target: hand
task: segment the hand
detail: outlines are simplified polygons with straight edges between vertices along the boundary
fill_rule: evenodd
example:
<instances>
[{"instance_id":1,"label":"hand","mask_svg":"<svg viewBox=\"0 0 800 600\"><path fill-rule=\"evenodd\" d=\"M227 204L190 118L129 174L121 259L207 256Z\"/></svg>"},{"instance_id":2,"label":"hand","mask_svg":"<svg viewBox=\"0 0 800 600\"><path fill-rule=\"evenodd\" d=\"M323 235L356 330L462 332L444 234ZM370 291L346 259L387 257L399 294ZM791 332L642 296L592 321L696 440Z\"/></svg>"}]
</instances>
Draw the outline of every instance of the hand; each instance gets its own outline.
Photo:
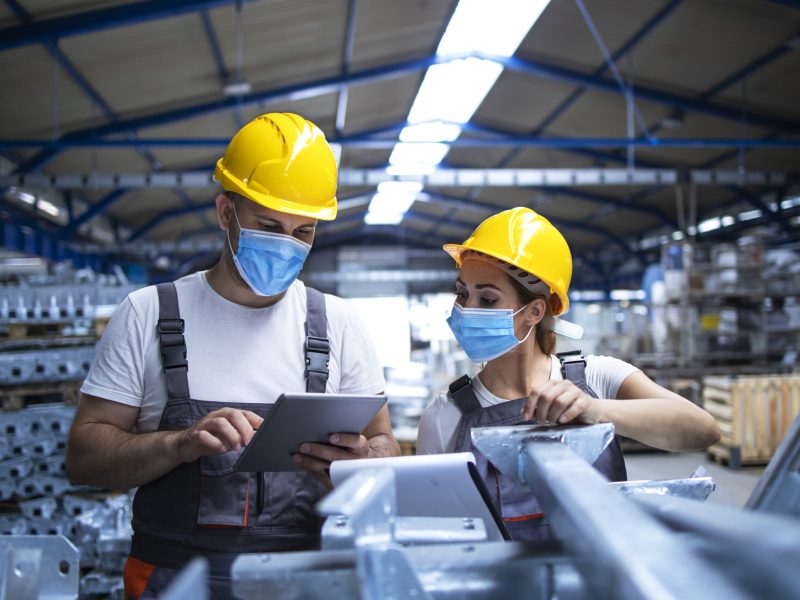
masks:
<instances>
[{"instance_id":1,"label":"hand","mask_svg":"<svg viewBox=\"0 0 800 600\"><path fill-rule=\"evenodd\" d=\"M231 408L222 408L209 413L194 425L188 429L178 432L177 439L177 451L181 462L192 462L203 456L220 454L233 450L238 450L250 442L257 428L262 424L263 418L250 411Z\"/></svg>"},{"instance_id":2,"label":"hand","mask_svg":"<svg viewBox=\"0 0 800 600\"><path fill-rule=\"evenodd\" d=\"M529 395L521 414L527 420L536 419L541 423L562 424L574 421L580 423L591 424L598 423L600 418L600 406L598 400L581 391L575 384L567 380L550 380Z\"/></svg>"},{"instance_id":3,"label":"hand","mask_svg":"<svg viewBox=\"0 0 800 600\"><path fill-rule=\"evenodd\" d=\"M329 474L330 463L336 460L360 459L369 457L370 449L367 438L363 435L344 433L337 433L330 436L330 444L312 443L305 443L300 446L300 452L293 455L293 462L305 470L329 489L333 487Z\"/></svg>"}]
</instances>

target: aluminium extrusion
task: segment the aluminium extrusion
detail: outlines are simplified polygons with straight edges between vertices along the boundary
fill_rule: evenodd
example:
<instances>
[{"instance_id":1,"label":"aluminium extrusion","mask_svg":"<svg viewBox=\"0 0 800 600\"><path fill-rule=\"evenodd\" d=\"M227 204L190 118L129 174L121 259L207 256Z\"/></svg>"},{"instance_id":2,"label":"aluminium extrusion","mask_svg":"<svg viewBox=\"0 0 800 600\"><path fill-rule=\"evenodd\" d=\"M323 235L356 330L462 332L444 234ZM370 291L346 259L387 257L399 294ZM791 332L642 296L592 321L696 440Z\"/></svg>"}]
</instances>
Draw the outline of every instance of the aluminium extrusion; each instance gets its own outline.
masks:
<instances>
[{"instance_id":1,"label":"aluminium extrusion","mask_svg":"<svg viewBox=\"0 0 800 600\"><path fill-rule=\"evenodd\" d=\"M505 474L534 489L555 532L576 557L576 566L590 588L600 597L638 599L706 599L712 589L714 597L737 598L747 597L700 556L677 538L664 526L627 498L608 486L608 481L566 445L554 439L522 438L515 446L517 461L509 463L506 452L500 452L502 464L496 463L493 454L503 448L487 443L488 436L473 436L474 444Z\"/></svg>"}]
</instances>

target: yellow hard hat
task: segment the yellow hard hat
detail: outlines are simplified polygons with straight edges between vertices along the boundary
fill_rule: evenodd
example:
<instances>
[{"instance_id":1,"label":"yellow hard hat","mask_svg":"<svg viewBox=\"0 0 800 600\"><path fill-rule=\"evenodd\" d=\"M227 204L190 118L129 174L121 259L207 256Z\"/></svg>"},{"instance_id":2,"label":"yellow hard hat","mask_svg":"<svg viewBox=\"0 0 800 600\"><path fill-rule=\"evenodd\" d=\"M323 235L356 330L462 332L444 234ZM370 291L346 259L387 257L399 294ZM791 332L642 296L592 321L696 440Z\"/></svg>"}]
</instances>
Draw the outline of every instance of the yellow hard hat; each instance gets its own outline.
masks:
<instances>
[{"instance_id":1,"label":"yellow hard hat","mask_svg":"<svg viewBox=\"0 0 800 600\"><path fill-rule=\"evenodd\" d=\"M568 290L572 273L572 257L568 244L560 232L545 218L529 208L518 207L498 213L484 220L463 244L447 244L442 247L455 260L458 267L462 266L463 253L470 250L482 253L500 260L536 277L549 286L551 293L551 305L555 316L567 311L569 305Z\"/></svg>"},{"instance_id":2,"label":"yellow hard hat","mask_svg":"<svg viewBox=\"0 0 800 600\"><path fill-rule=\"evenodd\" d=\"M334 155L322 132L314 123L292 113L269 113L257 117L239 130L230 142L223 157L218 160L214 176L226 191L234 192L268 208L283 212L325 220L334 220L337 213L336 187L337 183L337 168Z\"/></svg>"}]
</instances>

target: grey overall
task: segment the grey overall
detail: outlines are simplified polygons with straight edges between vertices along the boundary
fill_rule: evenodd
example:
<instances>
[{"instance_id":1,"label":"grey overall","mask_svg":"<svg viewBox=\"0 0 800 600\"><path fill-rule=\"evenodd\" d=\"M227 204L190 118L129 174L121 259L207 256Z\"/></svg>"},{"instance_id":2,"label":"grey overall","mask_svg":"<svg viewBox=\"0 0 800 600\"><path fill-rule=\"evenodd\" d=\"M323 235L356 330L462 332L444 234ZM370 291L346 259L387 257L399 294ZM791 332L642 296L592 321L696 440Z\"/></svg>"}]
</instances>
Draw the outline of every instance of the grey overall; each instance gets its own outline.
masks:
<instances>
[{"instance_id":1,"label":"grey overall","mask_svg":"<svg viewBox=\"0 0 800 600\"><path fill-rule=\"evenodd\" d=\"M313 507L327 490L305 472L250 473L232 471L239 452L228 452L180 465L164 476L139 488L133 502L133 534L131 556L157 566L142 598L156 595L166 582L157 581L170 578L193 557L202 555L210 560L213 598L225 598L230 594L228 581L230 564L238 553L317 549L319 545L321 522ZM159 304L158 332L167 391L167 400L158 431L187 429L214 410L225 407L250 410L266 418L273 405L200 401L191 399L188 384L184 323L181 318L174 283L157 285ZM305 354L308 392L324 393L328 376L329 345L324 294L307 287L307 306Z\"/></svg>"},{"instance_id":2,"label":"grey overall","mask_svg":"<svg viewBox=\"0 0 800 600\"><path fill-rule=\"evenodd\" d=\"M528 490L523 490L510 483L471 443L471 428L478 427L509 426L523 424L523 419L520 414L527 398L512 400L488 407L482 407L475 394L470 377L464 376L449 385L449 398L458 408L462 415L457 427L454 452L471 451L476 455L476 466L512 538L522 540L542 540L551 538L550 528L535 496ZM627 476L623 454L616 436L593 465L599 471L611 481L625 481ZM594 398L599 397L587 384L585 377L585 361L579 352L558 354L563 377Z\"/></svg>"}]
</instances>

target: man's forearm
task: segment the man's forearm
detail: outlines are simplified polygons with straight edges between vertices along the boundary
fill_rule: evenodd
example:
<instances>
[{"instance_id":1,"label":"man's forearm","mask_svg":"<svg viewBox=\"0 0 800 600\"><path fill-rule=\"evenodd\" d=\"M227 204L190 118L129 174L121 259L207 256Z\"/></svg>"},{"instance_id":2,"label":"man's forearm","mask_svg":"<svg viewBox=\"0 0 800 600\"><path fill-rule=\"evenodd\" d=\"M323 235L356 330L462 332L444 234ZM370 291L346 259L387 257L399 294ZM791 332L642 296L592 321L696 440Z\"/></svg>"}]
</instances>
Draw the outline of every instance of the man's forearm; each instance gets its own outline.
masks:
<instances>
[{"instance_id":1,"label":"man's forearm","mask_svg":"<svg viewBox=\"0 0 800 600\"><path fill-rule=\"evenodd\" d=\"M400 449L399 445L392 435L381 434L369 438L368 443L370 448L369 457L374 458L396 456L400 456Z\"/></svg>"},{"instance_id":2,"label":"man's forearm","mask_svg":"<svg viewBox=\"0 0 800 600\"><path fill-rule=\"evenodd\" d=\"M113 425L102 423L86 423L71 433L66 456L67 473L73 483L117 489L127 489L146 484L168 473L181 463L177 452L179 432L169 431L137 434L123 431Z\"/></svg>"}]
</instances>

